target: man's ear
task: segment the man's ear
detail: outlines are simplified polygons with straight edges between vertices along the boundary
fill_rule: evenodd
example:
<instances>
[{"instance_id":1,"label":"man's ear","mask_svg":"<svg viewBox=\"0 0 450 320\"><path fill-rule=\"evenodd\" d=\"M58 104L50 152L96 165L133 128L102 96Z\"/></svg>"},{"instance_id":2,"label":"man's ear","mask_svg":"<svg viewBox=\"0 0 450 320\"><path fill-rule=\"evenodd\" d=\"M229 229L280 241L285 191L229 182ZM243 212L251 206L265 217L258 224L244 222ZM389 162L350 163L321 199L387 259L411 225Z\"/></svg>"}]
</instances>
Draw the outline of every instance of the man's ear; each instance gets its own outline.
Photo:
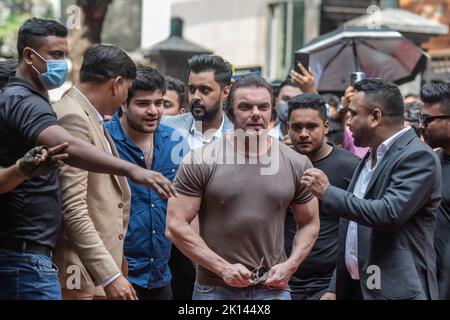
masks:
<instances>
[{"instance_id":1,"label":"man's ear","mask_svg":"<svg viewBox=\"0 0 450 320\"><path fill-rule=\"evenodd\" d=\"M224 87L222 91L222 98L225 102L226 101L230 92L231 87L232 86L228 85Z\"/></svg>"},{"instance_id":2,"label":"man's ear","mask_svg":"<svg viewBox=\"0 0 450 320\"><path fill-rule=\"evenodd\" d=\"M374 127L378 125L382 122L383 117L383 113L379 107L375 107L371 112L369 119L370 119L369 126L370 124L373 128Z\"/></svg>"},{"instance_id":3,"label":"man's ear","mask_svg":"<svg viewBox=\"0 0 450 320\"><path fill-rule=\"evenodd\" d=\"M329 122L328 120L324 122L324 131L325 135L328 135L330 127Z\"/></svg>"},{"instance_id":4,"label":"man's ear","mask_svg":"<svg viewBox=\"0 0 450 320\"><path fill-rule=\"evenodd\" d=\"M123 79L121 76L118 76L111 80L113 81L112 86L112 90L113 96L115 96L119 94L120 88L121 83L122 85Z\"/></svg>"},{"instance_id":5,"label":"man's ear","mask_svg":"<svg viewBox=\"0 0 450 320\"><path fill-rule=\"evenodd\" d=\"M25 47L23 51L23 60L24 60L26 64L30 65L34 64L33 63L32 57L34 54L33 50L29 47Z\"/></svg>"}]
</instances>

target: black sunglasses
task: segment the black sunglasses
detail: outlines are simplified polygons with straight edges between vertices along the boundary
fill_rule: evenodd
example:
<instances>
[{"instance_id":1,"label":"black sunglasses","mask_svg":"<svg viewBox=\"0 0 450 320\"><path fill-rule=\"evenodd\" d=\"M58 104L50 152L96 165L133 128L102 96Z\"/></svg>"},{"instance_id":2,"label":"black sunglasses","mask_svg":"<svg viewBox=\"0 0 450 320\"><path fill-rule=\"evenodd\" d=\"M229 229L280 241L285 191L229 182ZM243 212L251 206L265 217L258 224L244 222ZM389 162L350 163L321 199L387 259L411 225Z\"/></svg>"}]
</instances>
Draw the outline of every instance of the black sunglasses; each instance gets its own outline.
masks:
<instances>
[{"instance_id":1,"label":"black sunglasses","mask_svg":"<svg viewBox=\"0 0 450 320\"><path fill-rule=\"evenodd\" d=\"M432 122L435 120L440 119L445 119L450 118L450 115L438 115L434 116L424 115L419 113L418 116L420 124L426 127Z\"/></svg>"}]
</instances>

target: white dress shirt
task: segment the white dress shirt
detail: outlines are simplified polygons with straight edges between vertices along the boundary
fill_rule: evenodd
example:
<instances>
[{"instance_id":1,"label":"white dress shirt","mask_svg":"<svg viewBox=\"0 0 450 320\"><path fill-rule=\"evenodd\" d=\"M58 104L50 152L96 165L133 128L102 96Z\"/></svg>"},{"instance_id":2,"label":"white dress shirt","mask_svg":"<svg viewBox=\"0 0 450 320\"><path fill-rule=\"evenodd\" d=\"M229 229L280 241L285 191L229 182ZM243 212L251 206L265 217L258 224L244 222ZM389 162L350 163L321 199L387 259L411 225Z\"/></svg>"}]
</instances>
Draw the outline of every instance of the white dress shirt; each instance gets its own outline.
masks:
<instances>
[{"instance_id":1,"label":"white dress shirt","mask_svg":"<svg viewBox=\"0 0 450 320\"><path fill-rule=\"evenodd\" d=\"M396 140L400 138L404 134L412 128L408 127L400 131L382 143L378 148L376 152L376 164L372 169L372 153L367 159L360 173L355 185L353 193L358 199L363 199L366 193L368 185L372 177L374 172ZM356 222L350 221L348 228L346 239L345 258L345 263L349 273L354 280L359 280L360 276L358 266L358 237L357 228L358 224Z\"/></svg>"},{"instance_id":2,"label":"white dress shirt","mask_svg":"<svg viewBox=\"0 0 450 320\"><path fill-rule=\"evenodd\" d=\"M222 117L222 122L220 126L212 136L208 139L207 140L205 136L202 132L198 131L195 125L196 121L194 121L189 131L188 142L191 149L192 150L203 146L209 144L217 139L222 137L223 135L223 129L225 118L224 119L225 116Z\"/></svg>"}]
</instances>

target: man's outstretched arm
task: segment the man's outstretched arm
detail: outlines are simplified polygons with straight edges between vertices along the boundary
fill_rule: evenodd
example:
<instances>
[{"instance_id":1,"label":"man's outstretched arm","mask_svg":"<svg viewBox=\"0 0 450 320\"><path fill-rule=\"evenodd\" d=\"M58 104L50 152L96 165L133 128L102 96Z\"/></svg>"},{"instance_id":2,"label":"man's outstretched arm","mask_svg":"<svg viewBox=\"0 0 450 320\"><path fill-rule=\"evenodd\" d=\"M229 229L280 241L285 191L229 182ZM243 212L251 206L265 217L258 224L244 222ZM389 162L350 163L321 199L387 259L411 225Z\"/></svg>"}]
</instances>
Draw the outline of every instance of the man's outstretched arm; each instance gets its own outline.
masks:
<instances>
[{"instance_id":1,"label":"man's outstretched arm","mask_svg":"<svg viewBox=\"0 0 450 320\"><path fill-rule=\"evenodd\" d=\"M144 169L131 163L112 156L99 150L91 144L73 136L61 126L57 125L53 125L43 130L37 138L36 145L45 145L53 147L68 141L69 145L65 152L70 156L67 160L67 164L82 169L93 172L103 173L121 176L126 176L135 182L146 186L155 190L161 198L167 198L176 195L176 191L168 179L159 173L154 171Z\"/></svg>"}]
</instances>

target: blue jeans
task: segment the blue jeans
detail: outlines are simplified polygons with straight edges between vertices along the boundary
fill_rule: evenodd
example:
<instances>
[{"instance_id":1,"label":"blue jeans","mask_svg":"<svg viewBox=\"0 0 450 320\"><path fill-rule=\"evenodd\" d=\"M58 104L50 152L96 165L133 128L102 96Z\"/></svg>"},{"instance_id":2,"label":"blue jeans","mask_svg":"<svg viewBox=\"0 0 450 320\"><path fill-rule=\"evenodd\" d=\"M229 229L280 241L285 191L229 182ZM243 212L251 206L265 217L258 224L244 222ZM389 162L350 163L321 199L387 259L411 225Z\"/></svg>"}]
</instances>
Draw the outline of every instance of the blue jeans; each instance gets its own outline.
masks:
<instances>
[{"instance_id":1,"label":"blue jeans","mask_svg":"<svg viewBox=\"0 0 450 320\"><path fill-rule=\"evenodd\" d=\"M193 296L193 300L291 300L290 292L288 290L278 289L273 289L259 285L245 288L221 287L202 285L195 281Z\"/></svg>"},{"instance_id":2,"label":"blue jeans","mask_svg":"<svg viewBox=\"0 0 450 320\"><path fill-rule=\"evenodd\" d=\"M62 300L61 289L58 277L58 268L54 265L49 257L35 254L0 252L0 300Z\"/></svg>"}]
</instances>

